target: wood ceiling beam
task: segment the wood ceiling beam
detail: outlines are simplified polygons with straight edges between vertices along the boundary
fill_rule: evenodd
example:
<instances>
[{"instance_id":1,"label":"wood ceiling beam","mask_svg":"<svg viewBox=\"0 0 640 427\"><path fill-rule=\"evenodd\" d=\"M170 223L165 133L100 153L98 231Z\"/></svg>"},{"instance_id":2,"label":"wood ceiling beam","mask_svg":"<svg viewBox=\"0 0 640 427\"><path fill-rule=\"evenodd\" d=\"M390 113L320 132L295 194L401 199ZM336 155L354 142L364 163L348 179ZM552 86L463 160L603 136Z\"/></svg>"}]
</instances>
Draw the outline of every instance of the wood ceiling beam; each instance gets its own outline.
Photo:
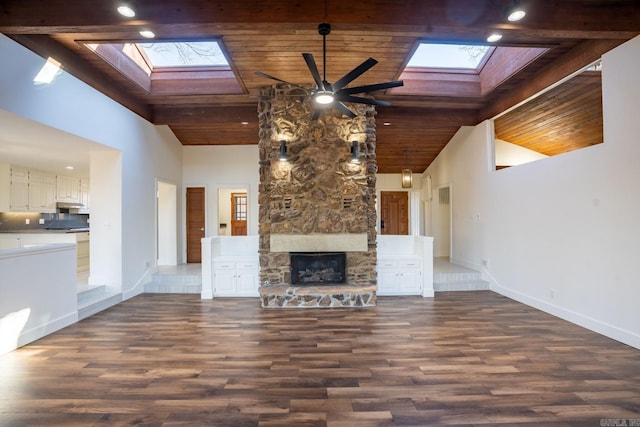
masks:
<instances>
[{"instance_id":1,"label":"wood ceiling beam","mask_svg":"<svg viewBox=\"0 0 640 427\"><path fill-rule=\"evenodd\" d=\"M479 121L489 119L524 101L554 84L596 61L605 53L621 44L621 40L588 40L579 44L565 55L557 59L532 77L526 85L522 85L509 93L487 100L487 106L479 112Z\"/></svg>"},{"instance_id":2,"label":"wood ceiling beam","mask_svg":"<svg viewBox=\"0 0 640 427\"><path fill-rule=\"evenodd\" d=\"M138 27L148 25L186 25L196 28L201 25L241 23L248 28L257 23L296 23L315 24L322 21L331 22L337 29L352 30L357 24L370 31L381 26L394 26L398 29L412 27L437 39L443 36L450 39L458 33L485 31L491 29L519 32L534 38L614 38L629 39L640 32L640 7L636 0L593 0L573 1L541 0L525 2L528 8L527 19L520 24L506 24L504 13L511 0L500 0L453 2L449 0L434 0L427 2L406 2L406 6L396 0L377 0L374 7L368 2L347 2L329 1L326 12L324 2L294 2L279 0L262 0L249 3L232 0L205 1L199 0L150 1L140 0L136 1L137 19L125 20L114 10L114 1L100 0L88 1L50 0L46 2L46 14L42 13L42 2L38 0L4 0L0 9L0 32L7 34L40 34L113 31L112 26L125 27Z\"/></svg>"},{"instance_id":3,"label":"wood ceiling beam","mask_svg":"<svg viewBox=\"0 0 640 427\"><path fill-rule=\"evenodd\" d=\"M153 123L157 124L178 125L200 125L223 124L238 124L244 121L251 123L256 123L258 118L256 101L253 105L243 106L186 106L182 107L168 106L154 106Z\"/></svg>"}]
</instances>

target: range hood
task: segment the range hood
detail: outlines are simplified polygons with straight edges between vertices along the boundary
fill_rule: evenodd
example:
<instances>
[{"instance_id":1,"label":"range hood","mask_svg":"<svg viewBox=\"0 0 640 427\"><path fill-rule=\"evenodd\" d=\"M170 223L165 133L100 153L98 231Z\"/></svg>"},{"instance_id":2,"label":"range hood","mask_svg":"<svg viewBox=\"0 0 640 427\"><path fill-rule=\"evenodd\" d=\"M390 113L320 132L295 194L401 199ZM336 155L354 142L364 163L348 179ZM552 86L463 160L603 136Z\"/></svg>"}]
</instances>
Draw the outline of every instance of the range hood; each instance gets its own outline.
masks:
<instances>
[{"instance_id":1,"label":"range hood","mask_svg":"<svg viewBox=\"0 0 640 427\"><path fill-rule=\"evenodd\" d=\"M63 209L84 208L85 207L82 203L76 202L57 202L56 204L56 208L61 209Z\"/></svg>"}]
</instances>

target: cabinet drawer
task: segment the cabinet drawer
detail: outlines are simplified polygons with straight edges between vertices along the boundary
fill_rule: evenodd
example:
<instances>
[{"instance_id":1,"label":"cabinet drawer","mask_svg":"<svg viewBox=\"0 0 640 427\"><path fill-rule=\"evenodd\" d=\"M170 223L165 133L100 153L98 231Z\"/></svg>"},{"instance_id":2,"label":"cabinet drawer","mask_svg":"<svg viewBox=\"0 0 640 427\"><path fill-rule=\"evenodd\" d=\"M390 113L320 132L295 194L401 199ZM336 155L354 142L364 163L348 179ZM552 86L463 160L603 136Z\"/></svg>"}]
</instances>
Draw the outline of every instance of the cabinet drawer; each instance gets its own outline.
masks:
<instances>
[{"instance_id":1,"label":"cabinet drawer","mask_svg":"<svg viewBox=\"0 0 640 427\"><path fill-rule=\"evenodd\" d=\"M412 269L421 268L421 262L416 260L402 260L398 262L398 267L403 268L410 268Z\"/></svg>"},{"instance_id":2,"label":"cabinet drawer","mask_svg":"<svg viewBox=\"0 0 640 427\"><path fill-rule=\"evenodd\" d=\"M216 270L235 270L236 268L236 263L234 262L214 262L213 265L213 269Z\"/></svg>"}]
</instances>

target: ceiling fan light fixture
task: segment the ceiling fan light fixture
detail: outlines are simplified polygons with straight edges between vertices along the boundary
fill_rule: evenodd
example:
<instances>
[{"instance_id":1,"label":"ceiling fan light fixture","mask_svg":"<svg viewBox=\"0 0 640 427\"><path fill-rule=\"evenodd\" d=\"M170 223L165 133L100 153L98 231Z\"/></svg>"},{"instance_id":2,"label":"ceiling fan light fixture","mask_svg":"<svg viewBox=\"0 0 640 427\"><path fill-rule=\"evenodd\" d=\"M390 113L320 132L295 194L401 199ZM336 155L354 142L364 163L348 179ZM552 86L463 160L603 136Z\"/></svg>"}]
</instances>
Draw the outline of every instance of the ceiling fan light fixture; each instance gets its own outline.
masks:
<instances>
[{"instance_id":1,"label":"ceiling fan light fixture","mask_svg":"<svg viewBox=\"0 0 640 427\"><path fill-rule=\"evenodd\" d=\"M322 90L317 92L314 96L314 100L316 103L324 105L332 103L334 100L334 94L331 92Z\"/></svg>"}]
</instances>

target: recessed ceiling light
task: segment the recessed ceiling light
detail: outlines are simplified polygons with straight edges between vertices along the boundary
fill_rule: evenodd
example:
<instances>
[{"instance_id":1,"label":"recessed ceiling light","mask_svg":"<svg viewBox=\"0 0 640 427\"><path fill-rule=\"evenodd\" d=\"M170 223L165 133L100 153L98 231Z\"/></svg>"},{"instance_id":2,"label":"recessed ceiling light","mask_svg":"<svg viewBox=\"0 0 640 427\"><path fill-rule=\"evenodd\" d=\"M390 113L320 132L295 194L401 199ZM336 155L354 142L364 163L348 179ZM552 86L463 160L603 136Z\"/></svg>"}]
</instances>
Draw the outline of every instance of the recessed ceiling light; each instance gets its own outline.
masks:
<instances>
[{"instance_id":1,"label":"recessed ceiling light","mask_svg":"<svg viewBox=\"0 0 640 427\"><path fill-rule=\"evenodd\" d=\"M143 30L139 32L141 36L145 37L146 38L153 38L155 37L155 33L149 30Z\"/></svg>"},{"instance_id":2,"label":"recessed ceiling light","mask_svg":"<svg viewBox=\"0 0 640 427\"><path fill-rule=\"evenodd\" d=\"M389 122L383 122L383 126L389 126L392 124Z\"/></svg>"},{"instance_id":3,"label":"recessed ceiling light","mask_svg":"<svg viewBox=\"0 0 640 427\"><path fill-rule=\"evenodd\" d=\"M507 17L508 21L513 22L519 21L525 17L526 13L523 9L519 8L514 8Z\"/></svg>"},{"instance_id":4,"label":"recessed ceiling light","mask_svg":"<svg viewBox=\"0 0 640 427\"><path fill-rule=\"evenodd\" d=\"M117 8L118 13L119 13L123 16L129 18L131 18L135 16L135 12L132 8L127 5L122 5Z\"/></svg>"},{"instance_id":5,"label":"recessed ceiling light","mask_svg":"<svg viewBox=\"0 0 640 427\"><path fill-rule=\"evenodd\" d=\"M65 169L70 170L74 170L74 166L68 165L70 166L66 166Z\"/></svg>"},{"instance_id":6,"label":"recessed ceiling light","mask_svg":"<svg viewBox=\"0 0 640 427\"><path fill-rule=\"evenodd\" d=\"M250 123L246 121L242 121L241 124L243 125L247 125Z\"/></svg>"},{"instance_id":7,"label":"recessed ceiling light","mask_svg":"<svg viewBox=\"0 0 640 427\"><path fill-rule=\"evenodd\" d=\"M502 35L497 33L493 33L487 37L487 42L493 43L498 41L502 39Z\"/></svg>"}]
</instances>

